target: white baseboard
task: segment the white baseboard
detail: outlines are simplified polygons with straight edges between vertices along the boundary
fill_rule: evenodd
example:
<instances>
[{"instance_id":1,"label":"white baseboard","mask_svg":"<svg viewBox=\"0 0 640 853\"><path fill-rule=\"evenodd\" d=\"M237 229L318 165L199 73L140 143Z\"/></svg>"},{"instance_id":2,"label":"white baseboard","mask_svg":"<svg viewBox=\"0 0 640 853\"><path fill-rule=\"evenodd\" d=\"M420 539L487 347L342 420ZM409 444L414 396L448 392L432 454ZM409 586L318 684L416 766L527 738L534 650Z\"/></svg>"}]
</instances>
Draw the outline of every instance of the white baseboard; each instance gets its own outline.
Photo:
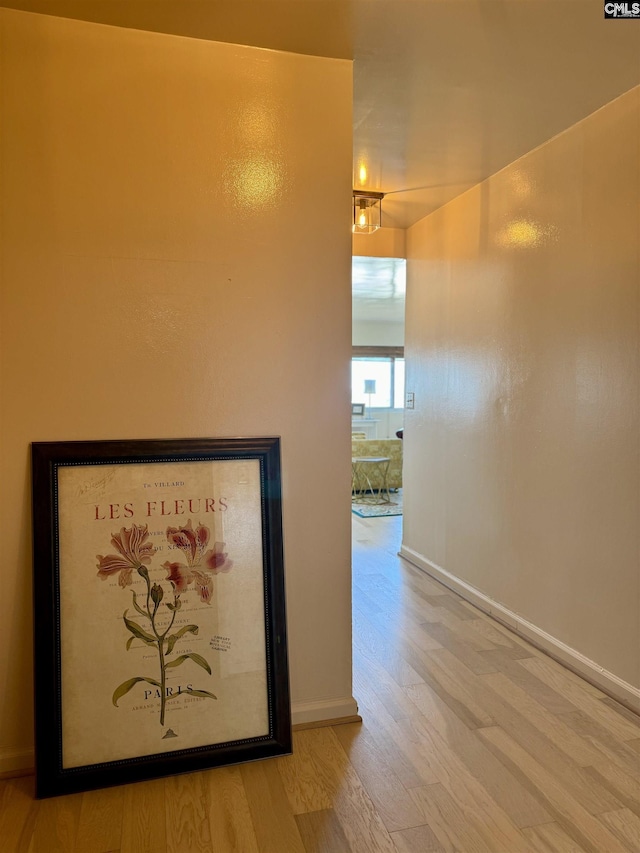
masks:
<instances>
[{"instance_id":1,"label":"white baseboard","mask_svg":"<svg viewBox=\"0 0 640 853\"><path fill-rule=\"evenodd\" d=\"M0 777L5 775L18 774L33 770L35 763L35 755L33 749L25 748L20 749L14 748L0 748Z\"/></svg>"},{"instance_id":2,"label":"white baseboard","mask_svg":"<svg viewBox=\"0 0 640 853\"><path fill-rule=\"evenodd\" d=\"M579 652L489 597L471 585L451 574L444 569L408 547L402 546L399 553L401 557L461 596L461 597L527 640L550 656L636 713L640 714L640 690L602 667Z\"/></svg>"},{"instance_id":3,"label":"white baseboard","mask_svg":"<svg viewBox=\"0 0 640 853\"><path fill-rule=\"evenodd\" d=\"M321 700L310 702L293 702L292 707L292 726L315 723L355 716L358 714L358 707L354 697L345 697L340 699L330 700Z\"/></svg>"}]
</instances>

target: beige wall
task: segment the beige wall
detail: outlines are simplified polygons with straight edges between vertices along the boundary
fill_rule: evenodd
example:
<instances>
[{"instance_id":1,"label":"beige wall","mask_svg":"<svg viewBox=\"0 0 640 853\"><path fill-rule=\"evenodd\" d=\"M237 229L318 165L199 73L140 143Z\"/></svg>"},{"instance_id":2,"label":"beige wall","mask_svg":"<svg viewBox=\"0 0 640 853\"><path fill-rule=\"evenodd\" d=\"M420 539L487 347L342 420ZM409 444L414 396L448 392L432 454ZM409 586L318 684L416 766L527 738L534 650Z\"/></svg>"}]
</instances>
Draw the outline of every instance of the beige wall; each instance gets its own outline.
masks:
<instances>
[{"instance_id":1,"label":"beige wall","mask_svg":"<svg viewBox=\"0 0 640 853\"><path fill-rule=\"evenodd\" d=\"M31 581L29 441L46 440L254 435L282 435L284 516L291 678L295 720L326 718L356 712L351 693L349 456L351 64L0 10L3 144L2 159L1 450L2 614L0 629L0 772L31 763ZM314 228L299 214L314 197Z\"/></svg>"},{"instance_id":2,"label":"beige wall","mask_svg":"<svg viewBox=\"0 0 640 853\"><path fill-rule=\"evenodd\" d=\"M463 586L498 604L562 652L607 677L640 706L639 430L640 188L640 89L635 89L415 225L408 233L408 276L406 349L409 367L407 390L415 392L416 410L406 412L404 553L429 569L440 567Z\"/></svg>"}]
</instances>

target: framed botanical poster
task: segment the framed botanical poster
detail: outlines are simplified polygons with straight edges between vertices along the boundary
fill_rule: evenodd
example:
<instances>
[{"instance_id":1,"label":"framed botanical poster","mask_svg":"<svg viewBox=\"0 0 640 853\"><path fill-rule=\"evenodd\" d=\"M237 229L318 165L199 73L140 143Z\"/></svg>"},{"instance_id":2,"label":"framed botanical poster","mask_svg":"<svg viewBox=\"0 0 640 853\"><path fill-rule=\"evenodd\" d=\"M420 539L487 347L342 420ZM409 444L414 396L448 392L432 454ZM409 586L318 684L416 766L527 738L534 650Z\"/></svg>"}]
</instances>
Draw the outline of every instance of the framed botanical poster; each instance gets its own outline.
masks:
<instances>
[{"instance_id":1,"label":"framed botanical poster","mask_svg":"<svg viewBox=\"0 0 640 853\"><path fill-rule=\"evenodd\" d=\"M286 644L280 484L280 451L278 438L36 443L32 445L33 487L36 761L36 795L44 797L284 754L292 751Z\"/></svg>"}]
</instances>

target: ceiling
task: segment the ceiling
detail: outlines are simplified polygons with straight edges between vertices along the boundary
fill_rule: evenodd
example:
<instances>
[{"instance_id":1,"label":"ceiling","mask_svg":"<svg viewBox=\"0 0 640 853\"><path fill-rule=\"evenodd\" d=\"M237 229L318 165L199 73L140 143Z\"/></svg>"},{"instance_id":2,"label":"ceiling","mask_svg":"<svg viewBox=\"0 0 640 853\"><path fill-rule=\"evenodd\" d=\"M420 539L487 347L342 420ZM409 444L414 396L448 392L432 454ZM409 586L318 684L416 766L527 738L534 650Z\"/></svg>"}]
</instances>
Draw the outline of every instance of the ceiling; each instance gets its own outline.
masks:
<instances>
[{"instance_id":1,"label":"ceiling","mask_svg":"<svg viewBox=\"0 0 640 853\"><path fill-rule=\"evenodd\" d=\"M602 0L0 0L0 6L181 35L354 60L354 186L360 186L361 165L366 166L365 188L387 192L383 207L383 226L406 227L636 85L640 84L640 20L604 20Z\"/></svg>"},{"instance_id":2,"label":"ceiling","mask_svg":"<svg viewBox=\"0 0 640 853\"><path fill-rule=\"evenodd\" d=\"M406 263L405 259L389 258L363 257L353 256L352 261L352 289L353 321L357 323L385 323L405 324Z\"/></svg>"}]
</instances>

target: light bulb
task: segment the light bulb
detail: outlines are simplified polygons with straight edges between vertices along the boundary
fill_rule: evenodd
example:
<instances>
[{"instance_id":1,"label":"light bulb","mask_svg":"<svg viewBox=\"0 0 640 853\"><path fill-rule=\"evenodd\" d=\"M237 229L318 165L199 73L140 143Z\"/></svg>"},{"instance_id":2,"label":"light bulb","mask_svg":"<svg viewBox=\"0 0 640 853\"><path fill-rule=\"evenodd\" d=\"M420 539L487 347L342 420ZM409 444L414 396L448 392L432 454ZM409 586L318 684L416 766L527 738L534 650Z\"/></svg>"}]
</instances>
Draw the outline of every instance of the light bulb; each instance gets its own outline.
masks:
<instances>
[{"instance_id":1,"label":"light bulb","mask_svg":"<svg viewBox=\"0 0 640 853\"><path fill-rule=\"evenodd\" d=\"M380 201L383 197L382 193L367 192L359 193L354 190L353 199L353 219L352 230L357 233L371 234L380 227Z\"/></svg>"}]
</instances>

